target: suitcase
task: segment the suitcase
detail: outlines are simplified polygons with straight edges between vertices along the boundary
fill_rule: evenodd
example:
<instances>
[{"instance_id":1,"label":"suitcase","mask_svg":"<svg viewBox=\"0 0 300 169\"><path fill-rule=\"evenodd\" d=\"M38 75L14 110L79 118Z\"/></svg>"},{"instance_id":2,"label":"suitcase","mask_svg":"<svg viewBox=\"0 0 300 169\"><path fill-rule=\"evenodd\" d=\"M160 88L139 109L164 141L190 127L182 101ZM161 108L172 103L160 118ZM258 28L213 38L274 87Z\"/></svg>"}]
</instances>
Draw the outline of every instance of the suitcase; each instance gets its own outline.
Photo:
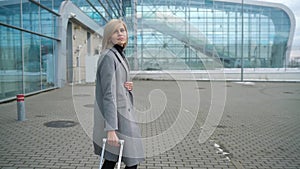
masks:
<instances>
[{"instance_id":1,"label":"suitcase","mask_svg":"<svg viewBox=\"0 0 300 169\"><path fill-rule=\"evenodd\" d=\"M119 140L120 148L119 156L118 161L117 169L120 169L121 165L121 160L123 151L124 141L125 140ZM101 155L100 160L99 169L101 169L101 168L103 164L104 157L105 147L107 140L106 138L103 138L103 143Z\"/></svg>"}]
</instances>

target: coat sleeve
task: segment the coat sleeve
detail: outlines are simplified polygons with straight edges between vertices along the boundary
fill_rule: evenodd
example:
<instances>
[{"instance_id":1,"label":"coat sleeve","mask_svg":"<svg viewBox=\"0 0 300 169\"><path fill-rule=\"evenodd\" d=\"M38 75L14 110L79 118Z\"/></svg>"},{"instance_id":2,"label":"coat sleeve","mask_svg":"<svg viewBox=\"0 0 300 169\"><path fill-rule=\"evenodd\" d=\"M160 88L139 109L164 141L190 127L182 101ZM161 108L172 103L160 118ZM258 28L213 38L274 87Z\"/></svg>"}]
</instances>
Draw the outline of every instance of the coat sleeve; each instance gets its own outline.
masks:
<instances>
[{"instance_id":1,"label":"coat sleeve","mask_svg":"<svg viewBox=\"0 0 300 169\"><path fill-rule=\"evenodd\" d=\"M98 69L99 73L100 83L102 92L103 95L102 100L102 106L101 110L105 120L105 126L104 130L106 131L113 130L118 130L117 106L116 99L116 64L113 58L108 55L105 55Z\"/></svg>"}]
</instances>

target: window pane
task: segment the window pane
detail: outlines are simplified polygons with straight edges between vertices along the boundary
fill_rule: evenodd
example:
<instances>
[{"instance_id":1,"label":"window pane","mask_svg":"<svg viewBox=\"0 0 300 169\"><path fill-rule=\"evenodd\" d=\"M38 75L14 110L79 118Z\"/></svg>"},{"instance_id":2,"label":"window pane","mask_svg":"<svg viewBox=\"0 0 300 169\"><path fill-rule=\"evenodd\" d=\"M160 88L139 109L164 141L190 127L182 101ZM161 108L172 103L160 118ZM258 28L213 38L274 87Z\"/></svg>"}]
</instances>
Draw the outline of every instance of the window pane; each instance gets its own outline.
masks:
<instances>
[{"instance_id":1,"label":"window pane","mask_svg":"<svg viewBox=\"0 0 300 169\"><path fill-rule=\"evenodd\" d=\"M16 2L14 2L14 0L10 1L0 1L0 22L4 23L18 27L22 27L20 25L20 4Z\"/></svg>"},{"instance_id":2,"label":"window pane","mask_svg":"<svg viewBox=\"0 0 300 169\"><path fill-rule=\"evenodd\" d=\"M40 90L41 88L41 66L40 47L40 37L32 34L26 33L24 33L24 42L23 46L24 54L24 74L25 92L28 93Z\"/></svg>"},{"instance_id":3,"label":"window pane","mask_svg":"<svg viewBox=\"0 0 300 169\"><path fill-rule=\"evenodd\" d=\"M21 39L21 33L20 31L9 28L2 26L0 26L0 40L1 38L0 45L0 100L6 98L15 97L17 93L18 94L22 93L22 55L20 39Z\"/></svg>"},{"instance_id":4,"label":"window pane","mask_svg":"<svg viewBox=\"0 0 300 169\"><path fill-rule=\"evenodd\" d=\"M31 31L40 33L40 24L39 11L39 7L37 5L30 2L27 2L22 4L23 6L23 19L22 17L23 23L23 28Z\"/></svg>"},{"instance_id":5,"label":"window pane","mask_svg":"<svg viewBox=\"0 0 300 169\"><path fill-rule=\"evenodd\" d=\"M42 87L43 89L51 87L55 86L54 85L54 50L53 45L54 47L54 41L49 39L43 38L42 39L41 51L42 57L41 67L42 73Z\"/></svg>"}]
</instances>

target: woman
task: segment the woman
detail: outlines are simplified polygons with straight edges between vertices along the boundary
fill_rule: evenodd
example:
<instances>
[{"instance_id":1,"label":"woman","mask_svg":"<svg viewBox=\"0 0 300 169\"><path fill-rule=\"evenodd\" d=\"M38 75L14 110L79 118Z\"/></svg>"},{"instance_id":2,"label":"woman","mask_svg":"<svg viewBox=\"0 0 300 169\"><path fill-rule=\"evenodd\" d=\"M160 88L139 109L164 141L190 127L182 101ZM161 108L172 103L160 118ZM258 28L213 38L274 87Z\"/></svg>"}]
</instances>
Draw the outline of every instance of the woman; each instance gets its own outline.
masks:
<instances>
[{"instance_id":1,"label":"woman","mask_svg":"<svg viewBox=\"0 0 300 169\"><path fill-rule=\"evenodd\" d=\"M132 83L129 78L129 66L123 51L128 42L128 33L126 25L122 20L116 19L112 19L105 27L103 35L101 58L99 58L96 76L95 104L94 119L94 128L93 132L94 150L97 155L101 155L101 151L102 139L106 137L108 144L105 149L105 156L104 154L105 161L101 169L113 169L118 159L119 147L118 143L119 139L125 140L122 160L125 164L127 169L136 169L138 164L143 160L143 148L141 139L140 130L133 116L133 106Z\"/></svg>"}]
</instances>

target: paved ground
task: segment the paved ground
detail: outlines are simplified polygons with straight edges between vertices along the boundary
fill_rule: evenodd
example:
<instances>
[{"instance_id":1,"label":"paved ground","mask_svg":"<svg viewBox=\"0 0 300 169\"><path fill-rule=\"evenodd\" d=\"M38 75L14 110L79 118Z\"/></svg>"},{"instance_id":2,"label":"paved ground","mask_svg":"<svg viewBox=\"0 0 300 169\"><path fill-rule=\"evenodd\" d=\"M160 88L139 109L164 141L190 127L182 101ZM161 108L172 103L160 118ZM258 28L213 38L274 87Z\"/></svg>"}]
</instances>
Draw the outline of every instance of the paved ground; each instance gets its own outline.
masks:
<instances>
[{"instance_id":1,"label":"paved ground","mask_svg":"<svg viewBox=\"0 0 300 169\"><path fill-rule=\"evenodd\" d=\"M195 87L194 82L156 81L136 81L134 90L136 110L140 113L139 119L141 123L142 134L146 141L145 147L147 154L146 161L140 165L140 169L189 169L212 168L300 168L300 83L259 83L253 84L222 83L198 82ZM90 138L91 133L93 105L93 85L81 85L79 86L69 86L59 89L28 97L25 99L27 120L23 122L16 121L17 115L16 101L0 105L0 168L18 168L22 169L29 168L97 168L99 158L93 154L92 142ZM66 120L76 122L76 126L63 128L46 127L46 122ZM209 137L202 143L204 137L201 133ZM209 131L214 131L211 136ZM225 108L221 104L225 102Z\"/></svg>"}]
</instances>

